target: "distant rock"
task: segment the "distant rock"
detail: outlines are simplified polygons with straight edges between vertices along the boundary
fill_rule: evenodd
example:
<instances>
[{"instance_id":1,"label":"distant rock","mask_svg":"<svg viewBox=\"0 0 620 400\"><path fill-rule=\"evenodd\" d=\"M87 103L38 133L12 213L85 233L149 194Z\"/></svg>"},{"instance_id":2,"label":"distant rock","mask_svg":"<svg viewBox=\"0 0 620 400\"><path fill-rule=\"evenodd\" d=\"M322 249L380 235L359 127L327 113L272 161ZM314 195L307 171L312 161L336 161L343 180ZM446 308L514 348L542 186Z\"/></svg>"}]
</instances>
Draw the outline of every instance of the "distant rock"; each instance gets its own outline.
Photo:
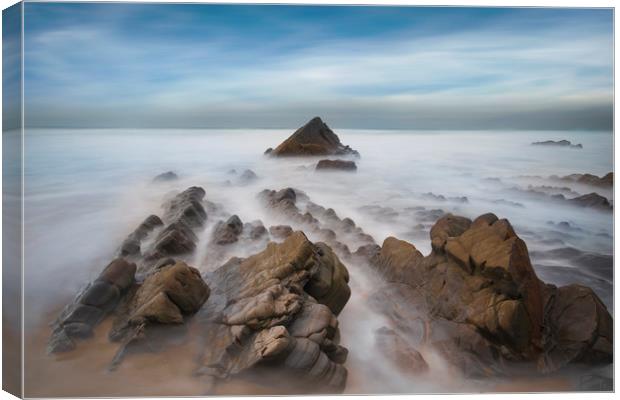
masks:
<instances>
[{"instance_id":1,"label":"distant rock","mask_svg":"<svg viewBox=\"0 0 620 400\"><path fill-rule=\"evenodd\" d=\"M338 137L319 117L315 117L296 131L287 139L277 147L271 151L267 150L265 154L278 157L285 156L308 156L331 155L349 155L359 157L359 153L348 146L343 145Z\"/></svg>"},{"instance_id":2,"label":"distant rock","mask_svg":"<svg viewBox=\"0 0 620 400\"><path fill-rule=\"evenodd\" d=\"M582 174L573 174L561 177L555 176L555 175L550 177L551 179L564 181L569 182L573 182L588 185L602 187L607 187L609 188L613 187L613 172L610 172L605 175L600 177L588 173Z\"/></svg>"},{"instance_id":3,"label":"distant rock","mask_svg":"<svg viewBox=\"0 0 620 400\"><path fill-rule=\"evenodd\" d=\"M604 211L610 211L614 208L612 206L606 198L598 194L593 192L593 193L588 194L571 199L567 200L568 203L581 207L598 209Z\"/></svg>"},{"instance_id":4,"label":"distant rock","mask_svg":"<svg viewBox=\"0 0 620 400\"><path fill-rule=\"evenodd\" d=\"M73 302L67 305L53 324L52 334L48 344L48 353L55 353L73 350L76 346L76 340L91 337L94 329L102 320L116 308L122 295L134 284L136 265L128 262L121 258L112 261L101 273L98 278L78 294Z\"/></svg>"},{"instance_id":5,"label":"distant rock","mask_svg":"<svg viewBox=\"0 0 620 400\"><path fill-rule=\"evenodd\" d=\"M247 169L240 175L239 180L240 182L245 184L246 183L250 183L258 179L258 176L251 169Z\"/></svg>"},{"instance_id":6,"label":"distant rock","mask_svg":"<svg viewBox=\"0 0 620 400\"><path fill-rule=\"evenodd\" d=\"M357 171L357 167L354 161L335 160L323 159L325 160L320 160L316 166L316 171L329 170L353 171Z\"/></svg>"},{"instance_id":7,"label":"distant rock","mask_svg":"<svg viewBox=\"0 0 620 400\"><path fill-rule=\"evenodd\" d=\"M167 172L160 174L153 178L153 182L165 182L177 180L179 178L177 174L172 171L167 171Z\"/></svg>"},{"instance_id":8,"label":"distant rock","mask_svg":"<svg viewBox=\"0 0 620 400\"><path fill-rule=\"evenodd\" d=\"M544 146L563 147L581 149L583 148L582 144L572 144L570 141L566 140L552 141L554 140L546 140L548 141L534 142L533 141L532 145Z\"/></svg>"}]
</instances>

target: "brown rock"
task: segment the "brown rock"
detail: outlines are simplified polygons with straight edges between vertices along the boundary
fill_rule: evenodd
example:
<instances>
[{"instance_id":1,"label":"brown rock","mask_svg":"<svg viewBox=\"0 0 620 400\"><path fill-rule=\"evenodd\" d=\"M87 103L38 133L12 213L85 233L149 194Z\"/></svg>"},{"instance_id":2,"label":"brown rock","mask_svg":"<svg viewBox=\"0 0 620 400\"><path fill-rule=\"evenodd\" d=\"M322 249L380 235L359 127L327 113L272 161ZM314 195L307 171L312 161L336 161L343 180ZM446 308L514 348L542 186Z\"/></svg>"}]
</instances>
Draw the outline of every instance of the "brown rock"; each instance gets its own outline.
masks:
<instances>
[{"instance_id":1,"label":"brown rock","mask_svg":"<svg viewBox=\"0 0 620 400\"><path fill-rule=\"evenodd\" d=\"M319 117L315 117L302 127L295 131L292 135L273 150L267 154L274 156L305 156L328 155L350 155L359 156L359 153L346 146L342 145L338 137Z\"/></svg>"},{"instance_id":2,"label":"brown rock","mask_svg":"<svg viewBox=\"0 0 620 400\"><path fill-rule=\"evenodd\" d=\"M350 292L347 283L349 274L327 245L310 243L302 232L295 232L280 244L270 242L265 250L245 259L233 258L216 270L210 280L216 289L213 300L209 302L205 315L212 316L205 330L205 346L199 373L219 380L251 370L275 372L276 380L265 384L278 385L285 381L294 380L314 391L341 392L344 388L347 376L346 369L341 365L346 359L346 350L338 344L339 333L336 316L348 299Z\"/></svg>"}]
</instances>

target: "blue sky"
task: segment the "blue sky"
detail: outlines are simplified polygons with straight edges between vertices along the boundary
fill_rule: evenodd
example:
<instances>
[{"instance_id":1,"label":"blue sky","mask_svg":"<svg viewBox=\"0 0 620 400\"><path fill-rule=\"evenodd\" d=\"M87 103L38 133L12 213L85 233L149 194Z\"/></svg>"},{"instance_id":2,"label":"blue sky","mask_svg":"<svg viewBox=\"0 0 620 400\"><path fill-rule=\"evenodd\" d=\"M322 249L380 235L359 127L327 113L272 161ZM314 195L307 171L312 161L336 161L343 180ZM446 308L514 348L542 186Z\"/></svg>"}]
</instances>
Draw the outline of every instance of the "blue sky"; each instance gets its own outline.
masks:
<instances>
[{"instance_id":1,"label":"blue sky","mask_svg":"<svg viewBox=\"0 0 620 400\"><path fill-rule=\"evenodd\" d=\"M475 8L263 6L234 5L25 3L25 114L28 127L295 127L317 114L337 128L447 129L610 129L612 122L613 84L613 16L611 10Z\"/></svg>"}]
</instances>

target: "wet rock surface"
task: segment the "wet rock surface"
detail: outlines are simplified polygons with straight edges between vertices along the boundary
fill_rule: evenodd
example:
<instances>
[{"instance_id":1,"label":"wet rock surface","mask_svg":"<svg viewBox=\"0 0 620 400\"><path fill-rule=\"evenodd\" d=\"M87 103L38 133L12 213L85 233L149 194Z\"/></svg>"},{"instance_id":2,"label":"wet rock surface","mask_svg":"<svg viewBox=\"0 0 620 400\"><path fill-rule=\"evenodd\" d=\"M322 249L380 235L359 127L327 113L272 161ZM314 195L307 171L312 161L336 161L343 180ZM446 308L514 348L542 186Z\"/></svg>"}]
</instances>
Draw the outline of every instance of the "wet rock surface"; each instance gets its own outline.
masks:
<instances>
[{"instance_id":1,"label":"wet rock surface","mask_svg":"<svg viewBox=\"0 0 620 400\"><path fill-rule=\"evenodd\" d=\"M307 156L330 155L344 155L359 156L359 153L348 146L343 145L338 137L319 117L315 117L296 131L287 139L271 151L267 150L265 154L278 157L287 156Z\"/></svg>"}]
</instances>

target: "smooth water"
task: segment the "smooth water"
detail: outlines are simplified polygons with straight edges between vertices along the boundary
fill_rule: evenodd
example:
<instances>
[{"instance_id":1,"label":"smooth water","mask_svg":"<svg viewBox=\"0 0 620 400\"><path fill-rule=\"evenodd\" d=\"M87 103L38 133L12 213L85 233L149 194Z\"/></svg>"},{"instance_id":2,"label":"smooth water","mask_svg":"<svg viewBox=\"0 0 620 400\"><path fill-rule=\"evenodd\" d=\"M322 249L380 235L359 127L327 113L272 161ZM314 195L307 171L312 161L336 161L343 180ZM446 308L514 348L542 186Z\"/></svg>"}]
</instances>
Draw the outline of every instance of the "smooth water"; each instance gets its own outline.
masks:
<instances>
[{"instance_id":1,"label":"smooth water","mask_svg":"<svg viewBox=\"0 0 620 400\"><path fill-rule=\"evenodd\" d=\"M431 250L428 230L433 223L407 213L388 219L368 213L364 206L390 207L398 212L414 206L441 210L473 218L488 211L509 219L530 250L543 250L559 246L551 244L561 233L551 225L567 220L576 230L561 237L564 246L605 255L613 254L613 213L560 205L509 189L516 187L527 189L528 185L570 186L578 194L590 193L592 188L548 182L545 176L590 173L601 176L613 170L613 135L609 133L579 132L469 132L336 130L342 142L361 152L357 173L314 173L316 159L298 158L274 159L262 155L266 148L275 146L291 134L291 130L119 130L27 130L25 141L25 307L26 329L36 329L53 318L54 313L109 262L123 239L150 213L160 214L162 199L167 193L194 185L202 186L206 191L206 199L221 204L229 214L237 214L245 222L261 219L267 228L273 221L255 198L260 190L293 187L305 191L314 202L334 209L341 218L350 217L380 244L388 235L411 241L425 255ZM363 354L366 346L364 335L348 339L359 329L370 330L381 323L362 306L355 291L373 287L373 281L349 265L354 295L340 317L343 342L349 348L352 359L362 361L373 353ZM572 266L565 265L564 272L551 274L541 268L538 272L542 279L559 284L575 281L590 285L596 278L570 273ZM535 141L561 139L583 144L583 150L529 145ZM182 179L171 183L151 184L153 176L169 170L177 172ZM601 282L594 287L611 310L612 281ZM243 186L231 169L239 172L251 168L260 179ZM447 197L467 196L468 202L438 201L428 196L428 192ZM398 391L399 383L385 384L376 391ZM613 201L612 189L597 189L598 193ZM200 269L204 253L200 248L193 264ZM562 265L562 261L545 260L545 264ZM371 391L362 384L359 391ZM436 389L422 387L421 391L432 391Z\"/></svg>"}]
</instances>

